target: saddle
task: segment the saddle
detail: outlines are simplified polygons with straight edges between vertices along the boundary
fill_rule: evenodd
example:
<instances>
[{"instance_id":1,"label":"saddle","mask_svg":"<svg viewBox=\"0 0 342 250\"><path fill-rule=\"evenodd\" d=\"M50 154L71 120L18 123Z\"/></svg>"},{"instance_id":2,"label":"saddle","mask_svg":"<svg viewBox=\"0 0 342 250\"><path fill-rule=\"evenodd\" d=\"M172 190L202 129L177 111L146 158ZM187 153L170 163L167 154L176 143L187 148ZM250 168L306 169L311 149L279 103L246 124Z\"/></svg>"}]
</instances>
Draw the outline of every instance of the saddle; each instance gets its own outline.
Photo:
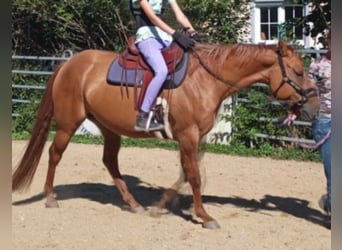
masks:
<instances>
[{"instance_id":1,"label":"saddle","mask_svg":"<svg viewBox=\"0 0 342 250\"><path fill-rule=\"evenodd\" d=\"M135 36L131 36L128 40L128 46L125 51L122 52L119 57L119 64L125 69L138 69L147 71L152 73L151 69L142 56L139 51L135 44ZM184 53L184 50L177 45L176 43L172 43L169 47L163 49L162 54L166 63L168 70L169 74L175 71L176 66L181 60Z\"/></svg>"},{"instance_id":2,"label":"saddle","mask_svg":"<svg viewBox=\"0 0 342 250\"><path fill-rule=\"evenodd\" d=\"M135 79L137 79L137 73L141 74L141 90L139 96L138 101L135 101L136 107L140 107L147 88L153 77L153 72L149 65L148 65L136 46L135 43L135 36L130 36L128 40L128 47L119 55L118 62L123 69L121 77L121 82L127 83L127 71L131 70L135 70ZM177 65L181 62L184 54L184 50L175 43L173 42L170 46L162 50L162 54L166 63L168 70L168 75L173 74L176 70ZM138 84L136 80L134 85L135 89L135 100L137 100L137 96L136 96Z\"/></svg>"}]
</instances>

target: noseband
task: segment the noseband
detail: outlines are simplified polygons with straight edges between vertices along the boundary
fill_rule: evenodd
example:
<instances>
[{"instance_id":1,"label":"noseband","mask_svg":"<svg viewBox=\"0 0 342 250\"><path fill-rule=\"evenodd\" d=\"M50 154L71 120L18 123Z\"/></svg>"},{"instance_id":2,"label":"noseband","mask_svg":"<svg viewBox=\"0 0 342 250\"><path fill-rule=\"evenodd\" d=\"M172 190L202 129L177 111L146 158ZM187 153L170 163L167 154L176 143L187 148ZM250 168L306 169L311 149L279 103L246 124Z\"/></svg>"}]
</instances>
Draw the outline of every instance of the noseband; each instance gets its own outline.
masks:
<instances>
[{"instance_id":1,"label":"noseband","mask_svg":"<svg viewBox=\"0 0 342 250\"><path fill-rule=\"evenodd\" d=\"M318 89L314 87L306 89L301 88L298 84L293 81L287 76L286 71L283 60L281 47L279 45L277 51L278 61L282 75L282 79L278 87L273 94L276 98L276 96L278 92L286 83L290 85L293 89L294 88L297 93L302 97L301 100L294 102L295 105L301 106L304 104L312 97L318 96L317 90Z\"/></svg>"}]
</instances>

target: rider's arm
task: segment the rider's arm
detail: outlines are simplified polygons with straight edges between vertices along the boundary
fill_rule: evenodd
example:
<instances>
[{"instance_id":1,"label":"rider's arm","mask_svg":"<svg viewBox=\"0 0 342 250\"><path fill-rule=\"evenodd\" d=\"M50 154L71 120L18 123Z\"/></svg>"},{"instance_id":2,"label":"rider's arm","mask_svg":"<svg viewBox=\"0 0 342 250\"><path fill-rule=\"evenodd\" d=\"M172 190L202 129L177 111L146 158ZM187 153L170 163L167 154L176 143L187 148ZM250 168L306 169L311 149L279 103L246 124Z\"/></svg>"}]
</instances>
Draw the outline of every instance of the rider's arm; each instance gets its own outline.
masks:
<instances>
[{"instance_id":1,"label":"rider's arm","mask_svg":"<svg viewBox=\"0 0 342 250\"><path fill-rule=\"evenodd\" d=\"M171 0L170 6L171 4L171 9L172 9L176 18L177 22L181 24L184 28L188 28L187 32L188 32L191 34L195 32L195 31L192 25L187 17L183 12L176 1L176 0L172 1Z\"/></svg>"}]
</instances>

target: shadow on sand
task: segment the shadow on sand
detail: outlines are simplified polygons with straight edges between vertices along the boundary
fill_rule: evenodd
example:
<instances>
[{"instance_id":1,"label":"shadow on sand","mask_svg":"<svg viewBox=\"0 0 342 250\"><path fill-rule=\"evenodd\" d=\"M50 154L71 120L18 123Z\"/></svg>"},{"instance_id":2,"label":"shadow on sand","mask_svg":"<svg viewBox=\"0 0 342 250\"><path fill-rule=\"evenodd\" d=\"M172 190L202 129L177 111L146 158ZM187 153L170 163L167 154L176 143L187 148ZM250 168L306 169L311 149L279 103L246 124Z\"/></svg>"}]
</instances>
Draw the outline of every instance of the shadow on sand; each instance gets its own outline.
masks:
<instances>
[{"instance_id":1,"label":"shadow on sand","mask_svg":"<svg viewBox=\"0 0 342 250\"><path fill-rule=\"evenodd\" d=\"M320 225L330 229L330 221L328 217L320 211L310 207L308 201L291 197L283 197L266 195L259 200L242 198L237 196L231 197L225 197L202 195L203 203L215 205L231 205L242 208L250 212L271 211L280 211L295 217L304 219L312 223ZM124 203L118 190L114 185L107 185L99 183L81 183L77 184L59 185L53 188L57 196L57 200L65 200L79 198L86 199L103 204L111 204L125 210L129 210L129 207ZM161 198L165 188L157 186L152 186L148 183L142 181L138 178L133 176L125 175L124 178L132 193L139 203L146 208L157 204ZM192 196L186 195L179 195L172 204L168 207L168 211L194 223L199 223L192 215L183 211L189 209L192 204ZM45 199L45 193L40 193L29 198L13 202L12 205L24 205L40 201Z\"/></svg>"}]
</instances>

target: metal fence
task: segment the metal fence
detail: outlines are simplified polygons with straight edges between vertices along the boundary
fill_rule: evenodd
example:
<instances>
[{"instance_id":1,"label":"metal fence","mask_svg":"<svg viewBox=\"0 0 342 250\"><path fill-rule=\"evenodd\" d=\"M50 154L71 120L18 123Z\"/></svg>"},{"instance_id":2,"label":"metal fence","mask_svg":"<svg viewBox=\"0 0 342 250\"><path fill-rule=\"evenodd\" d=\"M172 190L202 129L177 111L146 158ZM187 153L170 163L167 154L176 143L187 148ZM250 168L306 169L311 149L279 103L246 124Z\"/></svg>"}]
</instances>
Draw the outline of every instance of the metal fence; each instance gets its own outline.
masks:
<instances>
[{"instance_id":1,"label":"metal fence","mask_svg":"<svg viewBox=\"0 0 342 250\"><path fill-rule=\"evenodd\" d=\"M218 121L212 130L208 134L207 141L211 143L215 143L228 144L231 138L232 127L230 122ZM59 57L25 56L15 55L11 56L13 61L17 60L22 61L48 62L53 65L67 60L74 55L73 51L67 50ZM256 137L278 140L282 141L312 144L314 143L313 139L288 137L286 136L277 137L257 132ZM12 76L17 75L32 75L45 76L48 78L53 72L53 70L43 71L45 70L31 70L16 68L12 69ZM41 85L21 84L16 84L12 81L12 89L25 89L37 91L44 91L45 86ZM231 115L232 98L229 98L221 104L220 113ZM322 54L326 53L326 50L302 49L304 50L296 50L301 54L314 54L318 57ZM19 104L28 104L33 102L29 99L24 99L12 98L12 105ZM78 133L85 133L90 132L84 127L89 125L89 121L87 121L78 129ZM299 126L311 126L312 123L300 121L294 121L294 125ZM235 98L237 102L248 102L248 99ZM11 116L14 118L21 115L13 111ZM267 85L258 83L254 86L263 86L268 87ZM261 121L265 118L261 118L259 120ZM273 104L277 106L277 103Z\"/></svg>"},{"instance_id":2,"label":"metal fence","mask_svg":"<svg viewBox=\"0 0 342 250\"><path fill-rule=\"evenodd\" d=\"M12 62L15 61L24 61L31 62L29 61L40 62L49 62L52 64L56 64L62 61L66 61L67 60L71 57L73 56L73 51L69 50L65 50L61 56L62 57L35 56L31 56L13 55L12 58ZM31 75L46 76L48 77L53 74L52 70L47 71L35 70L31 70L16 68L12 69L12 76L15 75ZM44 90L46 86L44 85L36 85L26 84L20 85L13 82L12 83L12 90L15 89L41 90L43 91ZM12 98L12 105L15 104L28 104L32 102L32 100L28 99L26 99ZM12 117L16 117L20 116L20 114L12 112Z\"/></svg>"}]
</instances>

